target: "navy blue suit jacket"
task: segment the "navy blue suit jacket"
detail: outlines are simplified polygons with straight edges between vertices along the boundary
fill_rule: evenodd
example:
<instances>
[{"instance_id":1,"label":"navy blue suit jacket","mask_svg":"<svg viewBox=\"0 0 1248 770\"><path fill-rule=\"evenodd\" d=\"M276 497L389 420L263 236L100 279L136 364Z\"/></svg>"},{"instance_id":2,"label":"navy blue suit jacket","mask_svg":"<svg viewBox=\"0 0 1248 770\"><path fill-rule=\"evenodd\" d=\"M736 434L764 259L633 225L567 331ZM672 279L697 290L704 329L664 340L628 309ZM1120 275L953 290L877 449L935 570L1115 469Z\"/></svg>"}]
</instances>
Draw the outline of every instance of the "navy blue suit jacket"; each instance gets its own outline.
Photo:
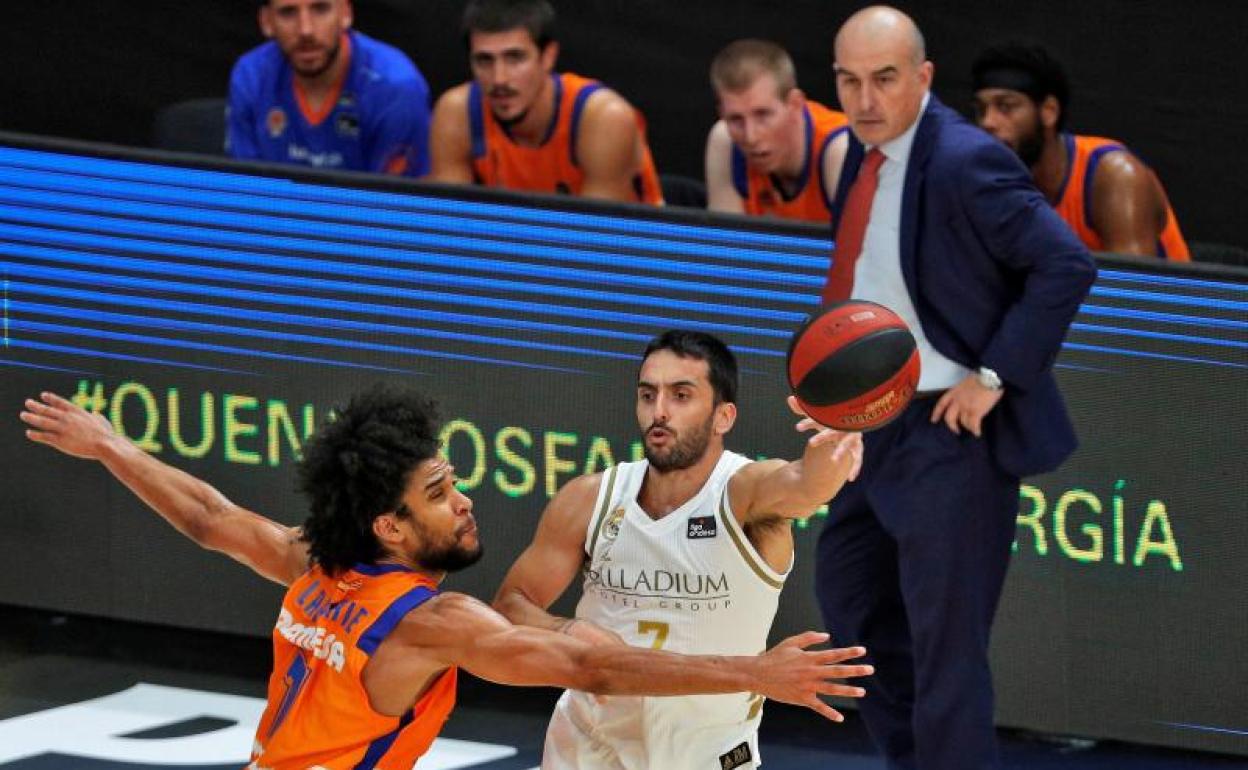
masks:
<instances>
[{"instance_id":1,"label":"navy blue suit jacket","mask_svg":"<svg viewBox=\"0 0 1248 770\"><path fill-rule=\"evenodd\" d=\"M995 370L1006 383L1006 394L986 418L985 435L1001 468L1021 477L1054 469L1074 450L1078 442L1051 369L1068 328L1095 278L1096 267L1087 249L1038 192L1027 169L1009 148L962 118L932 95L917 127L904 181L900 236L901 269L923 329L933 346L948 358L973 369L983 365ZM860 166L865 148L852 134L833 209L840 213L849 187Z\"/></svg>"}]
</instances>

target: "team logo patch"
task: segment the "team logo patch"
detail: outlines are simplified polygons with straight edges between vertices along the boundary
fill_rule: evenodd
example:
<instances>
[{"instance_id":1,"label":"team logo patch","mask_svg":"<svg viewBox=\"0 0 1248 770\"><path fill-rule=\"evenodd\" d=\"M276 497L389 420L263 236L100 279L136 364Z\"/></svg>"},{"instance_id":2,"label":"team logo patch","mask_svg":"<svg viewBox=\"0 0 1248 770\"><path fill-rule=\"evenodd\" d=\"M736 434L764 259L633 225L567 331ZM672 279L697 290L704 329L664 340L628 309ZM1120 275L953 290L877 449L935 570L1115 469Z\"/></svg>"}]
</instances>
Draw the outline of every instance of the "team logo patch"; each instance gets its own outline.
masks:
<instances>
[{"instance_id":1,"label":"team logo patch","mask_svg":"<svg viewBox=\"0 0 1248 770\"><path fill-rule=\"evenodd\" d=\"M602 534L605 539L612 541L618 537L625 515L625 509L622 505L610 512L603 524L602 529Z\"/></svg>"},{"instance_id":2,"label":"team logo patch","mask_svg":"<svg viewBox=\"0 0 1248 770\"><path fill-rule=\"evenodd\" d=\"M266 116L266 128L270 137L275 139L281 136L284 132L288 124L288 120L285 111L280 107L272 107Z\"/></svg>"},{"instance_id":3,"label":"team logo patch","mask_svg":"<svg viewBox=\"0 0 1248 770\"><path fill-rule=\"evenodd\" d=\"M752 753L748 742L743 742L719 757L721 770L732 770L748 763L752 760Z\"/></svg>"},{"instance_id":4,"label":"team logo patch","mask_svg":"<svg viewBox=\"0 0 1248 770\"><path fill-rule=\"evenodd\" d=\"M359 117L352 113L341 113L336 117L335 124L335 130L339 136L350 138L355 138L359 136L360 132Z\"/></svg>"},{"instance_id":5,"label":"team logo patch","mask_svg":"<svg viewBox=\"0 0 1248 770\"><path fill-rule=\"evenodd\" d=\"M714 538L717 533L717 528L716 521L714 516L706 516L702 517L691 517L688 522L687 538L692 539Z\"/></svg>"}]
</instances>

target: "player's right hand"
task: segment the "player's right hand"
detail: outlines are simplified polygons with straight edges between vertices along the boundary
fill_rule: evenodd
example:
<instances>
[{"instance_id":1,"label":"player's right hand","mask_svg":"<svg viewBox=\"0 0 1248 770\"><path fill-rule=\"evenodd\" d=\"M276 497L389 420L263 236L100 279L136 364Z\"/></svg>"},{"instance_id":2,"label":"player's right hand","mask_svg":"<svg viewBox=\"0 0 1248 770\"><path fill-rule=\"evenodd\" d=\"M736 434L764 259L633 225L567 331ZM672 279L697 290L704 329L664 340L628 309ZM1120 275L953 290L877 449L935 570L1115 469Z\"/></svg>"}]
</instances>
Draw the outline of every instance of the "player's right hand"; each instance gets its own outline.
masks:
<instances>
[{"instance_id":1,"label":"player's right hand","mask_svg":"<svg viewBox=\"0 0 1248 770\"><path fill-rule=\"evenodd\" d=\"M48 445L74 457L98 460L108 442L115 439L116 435L110 422L102 415L90 413L54 393L42 392L39 400L26 398L20 419L31 427L25 431L30 440Z\"/></svg>"},{"instance_id":2,"label":"player's right hand","mask_svg":"<svg viewBox=\"0 0 1248 770\"><path fill-rule=\"evenodd\" d=\"M774 700L807 707L836 723L844 720L842 714L817 697L821 695L858 698L866 694L863 688L842 683L836 680L872 675L875 671L872 665L841 665L845 661L862 657L867 652L864 647L837 648L810 650L805 648L828 641L828 633L809 631L786 639L759 656L760 682L756 692Z\"/></svg>"}]
</instances>

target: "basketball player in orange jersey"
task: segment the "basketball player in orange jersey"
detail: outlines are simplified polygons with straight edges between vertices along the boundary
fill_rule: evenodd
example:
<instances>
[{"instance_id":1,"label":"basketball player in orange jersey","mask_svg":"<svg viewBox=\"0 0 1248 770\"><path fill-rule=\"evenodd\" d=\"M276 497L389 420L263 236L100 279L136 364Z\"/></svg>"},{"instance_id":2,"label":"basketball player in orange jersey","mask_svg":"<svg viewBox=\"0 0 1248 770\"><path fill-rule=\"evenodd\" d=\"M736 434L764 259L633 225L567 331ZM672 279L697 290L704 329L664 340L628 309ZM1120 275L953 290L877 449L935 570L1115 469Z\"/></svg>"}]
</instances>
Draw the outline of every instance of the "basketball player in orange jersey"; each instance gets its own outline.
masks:
<instances>
[{"instance_id":1,"label":"basketball player in orange jersey","mask_svg":"<svg viewBox=\"0 0 1248 770\"><path fill-rule=\"evenodd\" d=\"M458 666L497 683L570 687L600 693L673 695L749 691L809 707L830 718L839 717L817 694L859 696L860 689L828 680L871 674L870 666L838 665L865 652L862 648L813 651L803 649L828 637L812 632L793 637L760 656L685 656L655 651L591 645L569 634L514 626L482 602L462 594L437 591L445 574L471 565L482 555L470 500L456 489L454 470L439 450L439 429L432 402L415 393L373 389L357 396L307 442L298 470L312 512L301 528L287 527L233 504L209 484L164 464L112 430L110 423L49 392L26 402L21 418L28 426L27 437L75 457L96 460L178 530L206 549L218 550L288 588L273 632L274 668L249 767L274 770L408 768L428 749L453 707Z\"/></svg>"},{"instance_id":2,"label":"basketball player in orange jersey","mask_svg":"<svg viewBox=\"0 0 1248 770\"><path fill-rule=\"evenodd\" d=\"M658 175L645 136L644 119L624 98L599 83L574 74L553 72L560 47L553 37L555 13L546 0L469 0L462 20L474 80L449 90L436 102L431 129L432 169L429 178L435 181L479 184L523 191L567 194L620 201L662 204Z\"/></svg>"},{"instance_id":3,"label":"basketball player in orange jersey","mask_svg":"<svg viewBox=\"0 0 1248 770\"><path fill-rule=\"evenodd\" d=\"M1162 185L1153 171L1118 141L1100 137L1077 135L1065 131L1069 93L1068 79L1061 65L1039 46L1008 44L983 50L972 66L975 118L979 126L1012 148L1030 169L1036 185L1089 249L1190 262L1190 253Z\"/></svg>"},{"instance_id":4,"label":"basketball player in orange jersey","mask_svg":"<svg viewBox=\"0 0 1248 770\"><path fill-rule=\"evenodd\" d=\"M787 51L772 42L748 39L729 44L712 61L710 76L717 99L720 118L708 136L705 161L708 208L715 211L784 217L826 224L831 221L830 202L834 196L847 143L844 139L848 119L843 114L807 99L797 85L794 65Z\"/></svg>"}]
</instances>

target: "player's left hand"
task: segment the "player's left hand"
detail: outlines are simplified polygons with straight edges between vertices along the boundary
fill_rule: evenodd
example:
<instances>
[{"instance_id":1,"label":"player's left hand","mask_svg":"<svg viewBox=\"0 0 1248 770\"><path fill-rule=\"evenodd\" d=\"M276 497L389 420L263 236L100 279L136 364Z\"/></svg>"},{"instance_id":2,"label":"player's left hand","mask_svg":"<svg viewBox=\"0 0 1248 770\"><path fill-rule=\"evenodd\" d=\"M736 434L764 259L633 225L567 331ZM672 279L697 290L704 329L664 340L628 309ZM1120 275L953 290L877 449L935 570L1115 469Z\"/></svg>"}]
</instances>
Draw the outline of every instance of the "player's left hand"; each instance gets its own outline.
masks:
<instances>
[{"instance_id":1,"label":"player's left hand","mask_svg":"<svg viewBox=\"0 0 1248 770\"><path fill-rule=\"evenodd\" d=\"M826 446L831 446L830 462L839 463L846 455L852 459L847 481L856 480L861 468L863 459L863 447L861 433L840 431L824 426L807 416L795 396L790 395L787 400L790 410L802 418L795 426L798 431L815 431L815 435L811 436L807 441L808 450Z\"/></svg>"},{"instance_id":2,"label":"player's left hand","mask_svg":"<svg viewBox=\"0 0 1248 770\"><path fill-rule=\"evenodd\" d=\"M980 384L976 375L972 373L940 396L932 412L930 420L934 424L942 420L953 433L958 434L964 428L976 437L982 437L982 420L995 406L1003 396L1005 390L993 390Z\"/></svg>"},{"instance_id":3,"label":"player's left hand","mask_svg":"<svg viewBox=\"0 0 1248 770\"><path fill-rule=\"evenodd\" d=\"M23 410L18 417L29 426L25 433L30 440L50 446L66 454L83 459L99 459L109 441L119 440L110 422L101 415L88 412L69 401L51 392L42 392L39 400L26 398Z\"/></svg>"}]
</instances>

